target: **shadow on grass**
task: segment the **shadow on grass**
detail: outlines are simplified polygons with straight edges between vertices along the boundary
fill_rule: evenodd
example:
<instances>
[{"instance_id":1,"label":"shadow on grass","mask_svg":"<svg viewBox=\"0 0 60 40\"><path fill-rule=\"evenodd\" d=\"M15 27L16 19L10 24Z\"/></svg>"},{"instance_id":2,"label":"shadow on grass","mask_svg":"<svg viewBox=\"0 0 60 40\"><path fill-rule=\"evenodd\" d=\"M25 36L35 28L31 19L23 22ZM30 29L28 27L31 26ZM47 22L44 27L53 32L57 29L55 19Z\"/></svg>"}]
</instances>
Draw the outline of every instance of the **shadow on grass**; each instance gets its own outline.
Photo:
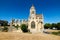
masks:
<instances>
[{"instance_id":1,"label":"shadow on grass","mask_svg":"<svg viewBox=\"0 0 60 40\"><path fill-rule=\"evenodd\" d=\"M56 32L52 32L52 34L60 36L60 31Z\"/></svg>"},{"instance_id":2,"label":"shadow on grass","mask_svg":"<svg viewBox=\"0 0 60 40\"><path fill-rule=\"evenodd\" d=\"M43 33L50 34L56 35L60 36L60 31L56 32L46 32L46 31Z\"/></svg>"}]
</instances>

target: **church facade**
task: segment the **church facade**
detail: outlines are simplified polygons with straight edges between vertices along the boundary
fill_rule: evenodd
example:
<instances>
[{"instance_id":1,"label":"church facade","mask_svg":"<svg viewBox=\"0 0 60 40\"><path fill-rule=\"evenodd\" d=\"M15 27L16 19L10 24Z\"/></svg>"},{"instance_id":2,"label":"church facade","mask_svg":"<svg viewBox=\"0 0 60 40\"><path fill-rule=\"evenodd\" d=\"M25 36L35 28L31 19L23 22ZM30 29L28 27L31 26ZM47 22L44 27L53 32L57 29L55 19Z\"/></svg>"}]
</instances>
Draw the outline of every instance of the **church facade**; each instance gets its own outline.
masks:
<instances>
[{"instance_id":1,"label":"church facade","mask_svg":"<svg viewBox=\"0 0 60 40\"><path fill-rule=\"evenodd\" d=\"M30 32L34 33L43 32L44 28L43 17L43 15L41 14L36 14L36 11L34 6L32 5L30 9L30 13L28 19L29 20L15 20L17 21L13 22L12 21L13 25L17 26L18 24L20 26L22 24L27 24L28 26L28 30L29 28Z\"/></svg>"}]
</instances>

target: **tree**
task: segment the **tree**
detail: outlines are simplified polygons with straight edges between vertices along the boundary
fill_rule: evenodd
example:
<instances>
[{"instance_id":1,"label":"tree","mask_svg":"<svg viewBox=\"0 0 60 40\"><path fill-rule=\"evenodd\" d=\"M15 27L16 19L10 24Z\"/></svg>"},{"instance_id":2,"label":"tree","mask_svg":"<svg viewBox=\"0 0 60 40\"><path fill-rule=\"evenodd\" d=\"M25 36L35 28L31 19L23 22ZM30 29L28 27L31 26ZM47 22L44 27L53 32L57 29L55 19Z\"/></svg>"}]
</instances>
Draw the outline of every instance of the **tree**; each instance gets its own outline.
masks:
<instances>
[{"instance_id":1,"label":"tree","mask_svg":"<svg viewBox=\"0 0 60 40\"><path fill-rule=\"evenodd\" d=\"M8 27L5 27L8 25L8 21L2 21L2 25L3 23L2 27L3 25L4 27L2 31L7 32L8 32Z\"/></svg>"},{"instance_id":2,"label":"tree","mask_svg":"<svg viewBox=\"0 0 60 40\"><path fill-rule=\"evenodd\" d=\"M2 20L0 20L0 26L7 26L8 25L8 21Z\"/></svg>"},{"instance_id":3,"label":"tree","mask_svg":"<svg viewBox=\"0 0 60 40\"><path fill-rule=\"evenodd\" d=\"M47 29L51 27L51 24L47 23L44 25L45 30L46 29Z\"/></svg>"},{"instance_id":4,"label":"tree","mask_svg":"<svg viewBox=\"0 0 60 40\"><path fill-rule=\"evenodd\" d=\"M56 23L52 23L50 29L56 28Z\"/></svg>"},{"instance_id":5,"label":"tree","mask_svg":"<svg viewBox=\"0 0 60 40\"><path fill-rule=\"evenodd\" d=\"M24 24L21 25L21 30L24 32L28 32L28 27Z\"/></svg>"},{"instance_id":6,"label":"tree","mask_svg":"<svg viewBox=\"0 0 60 40\"><path fill-rule=\"evenodd\" d=\"M60 23L57 23L57 29L60 30Z\"/></svg>"},{"instance_id":7,"label":"tree","mask_svg":"<svg viewBox=\"0 0 60 40\"><path fill-rule=\"evenodd\" d=\"M53 24L46 23L44 26L45 29L51 28L49 29L57 28L55 29L60 30L60 22L58 23L51 23Z\"/></svg>"}]
</instances>

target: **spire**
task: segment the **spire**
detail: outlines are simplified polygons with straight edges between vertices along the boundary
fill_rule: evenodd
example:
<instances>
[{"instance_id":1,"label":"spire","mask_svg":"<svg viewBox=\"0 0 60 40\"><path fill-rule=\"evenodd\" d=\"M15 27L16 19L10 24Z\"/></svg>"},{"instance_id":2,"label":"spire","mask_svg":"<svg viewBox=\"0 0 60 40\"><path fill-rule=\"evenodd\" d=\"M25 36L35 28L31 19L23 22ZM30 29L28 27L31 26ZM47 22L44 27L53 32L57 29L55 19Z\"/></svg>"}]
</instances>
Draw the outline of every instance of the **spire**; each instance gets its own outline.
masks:
<instances>
[{"instance_id":1,"label":"spire","mask_svg":"<svg viewBox=\"0 0 60 40\"><path fill-rule=\"evenodd\" d=\"M34 5L32 3L32 5L30 9L30 14L35 14L36 12Z\"/></svg>"},{"instance_id":2,"label":"spire","mask_svg":"<svg viewBox=\"0 0 60 40\"><path fill-rule=\"evenodd\" d=\"M35 8L33 4L32 4L31 8Z\"/></svg>"}]
</instances>

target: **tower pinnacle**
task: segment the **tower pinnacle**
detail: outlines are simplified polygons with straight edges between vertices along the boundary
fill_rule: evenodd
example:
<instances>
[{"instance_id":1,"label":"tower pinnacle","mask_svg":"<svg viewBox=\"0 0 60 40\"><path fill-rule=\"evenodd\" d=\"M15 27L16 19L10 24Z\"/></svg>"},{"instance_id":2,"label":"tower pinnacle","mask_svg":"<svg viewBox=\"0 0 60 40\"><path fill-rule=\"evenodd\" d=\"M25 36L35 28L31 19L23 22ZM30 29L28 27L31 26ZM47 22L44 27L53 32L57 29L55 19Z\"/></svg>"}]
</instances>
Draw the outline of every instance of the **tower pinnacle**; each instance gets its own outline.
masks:
<instances>
[{"instance_id":1,"label":"tower pinnacle","mask_svg":"<svg viewBox=\"0 0 60 40\"><path fill-rule=\"evenodd\" d=\"M32 3L31 9L35 9L34 5Z\"/></svg>"}]
</instances>

